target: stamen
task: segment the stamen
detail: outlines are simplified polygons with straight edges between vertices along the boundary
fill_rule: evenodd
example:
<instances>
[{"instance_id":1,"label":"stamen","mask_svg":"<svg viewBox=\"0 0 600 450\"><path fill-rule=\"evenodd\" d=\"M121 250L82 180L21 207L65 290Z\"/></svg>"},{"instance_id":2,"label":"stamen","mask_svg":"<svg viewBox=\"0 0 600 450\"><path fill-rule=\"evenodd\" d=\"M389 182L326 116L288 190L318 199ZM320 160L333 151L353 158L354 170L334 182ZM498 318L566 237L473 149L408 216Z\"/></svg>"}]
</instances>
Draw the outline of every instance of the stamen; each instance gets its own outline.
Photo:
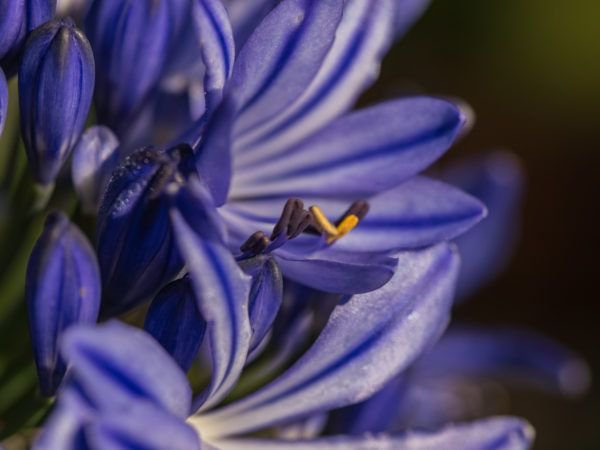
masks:
<instances>
[{"instance_id":1,"label":"stamen","mask_svg":"<svg viewBox=\"0 0 600 450\"><path fill-rule=\"evenodd\" d=\"M338 235L338 231L336 228L327 218L321 209L317 206L312 206L309 208L315 220L315 225L321 233L324 233L330 237Z\"/></svg>"},{"instance_id":2,"label":"stamen","mask_svg":"<svg viewBox=\"0 0 600 450\"><path fill-rule=\"evenodd\" d=\"M269 253L282 246L288 241L297 237L303 232L314 233L323 236L325 243L331 245L352 231L369 212L369 204L365 200L355 201L334 225L326 216L319 206L311 206L307 212L304 208L304 203L299 199L289 199L283 208L282 213L269 238L263 231L256 231L240 248L242 255L237 259L243 259L265 253Z\"/></svg>"}]
</instances>

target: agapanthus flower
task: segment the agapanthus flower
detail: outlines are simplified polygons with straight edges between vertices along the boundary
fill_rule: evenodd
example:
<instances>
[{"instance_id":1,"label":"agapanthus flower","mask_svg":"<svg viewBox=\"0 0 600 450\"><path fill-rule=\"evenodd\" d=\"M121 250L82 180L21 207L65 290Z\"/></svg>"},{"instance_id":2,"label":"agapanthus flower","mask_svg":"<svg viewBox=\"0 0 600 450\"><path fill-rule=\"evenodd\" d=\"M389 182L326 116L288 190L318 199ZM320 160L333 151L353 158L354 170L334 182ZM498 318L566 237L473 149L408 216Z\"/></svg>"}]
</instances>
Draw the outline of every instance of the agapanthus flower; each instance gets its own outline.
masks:
<instances>
[{"instance_id":1,"label":"agapanthus flower","mask_svg":"<svg viewBox=\"0 0 600 450\"><path fill-rule=\"evenodd\" d=\"M7 81L5 77L4 73L0 67L0 137L3 131L6 119L8 108L8 90Z\"/></svg>"},{"instance_id":2,"label":"agapanthus flower","mask_svg":"<svg viewBox=\"0 0 600 450\"><path fill-rule=\"evenodd\" d=\"M200 0L192 3L205 65L203 80L206 93L204 114L181 139L191 144L200 181L207 186L227 228L228 246L239 259L272 254L286 277L325 291L351 293L366 292L381 286L392 277L395 262L388 253L428 246L451 239L467 230L485 215L481 202L443 183L416 175L449 149L464 123L459 108L444 100L423 97L395 100L345 115L361 93L375 79L380 61L396 32L394 14L399 6L390 0L375 3L361 0L320 2L292 0L281 1L262 21L236 56L234 49L233 29L221 2ZM143 245L147 256L137 257L142 248L132 242L117 249L117 256L103 256L102 241L111 242L116 231L110 225L99 227L100 259L107 294L118 285L119 295L109 295L122 303L123 310L145 300L173 276L175 264L166 272L162 249L169 230ZM125 253L136 260L134 267L151 263L152 282L144 292L137 291L138 276L116 282L114 276L125 276L127 269L118 262ZM147 232L133 221L135 202L128 202L119 215L137 237ZM113 195L104 198L103 211L108 211L117 197L118 183L108 189ZM137 162L151 172L153 163ZM122 195L128 195L130 187L120 186Z\"/></svg>"},{"instance_id":3,"label":"agapanthus flower","mask_svg":"<svg viewBox=\"0 0 600 450\"><path fill-rule=\"evenodd\" d=\"M309 441L239 437L257 430L276 427L311 415L358 402L373 394L396 374L406 368L435 341L447 324L458 267L457 254L444 244L400 255L398 269L391 281L379 290L349 297L336 307L316 342L285 373L252 394L225 406L218 406L235 384L244 366L251 338L247 299L249 280L237 266L230 252L219 242L207 239L192 231L187 220L179 213L173 213L172 218L178 231L177 238L186 260L198 307L207 321L207 333L213 358L211 382L194 398L183 372L161 347L144 332L113 322L94 328L71 329L63 341L63 355L72 369L60 395L58 405L37 443L37 448L101 448L143 446L147 448L200 448L200 444L220 449L261 448L396 448L486 448L493 443L499 448L527 448L532 437L529 425L515 418L499 418L443 429L434 434L412 433L399 435L315 437Z\"/></svg>"}]
</instances>

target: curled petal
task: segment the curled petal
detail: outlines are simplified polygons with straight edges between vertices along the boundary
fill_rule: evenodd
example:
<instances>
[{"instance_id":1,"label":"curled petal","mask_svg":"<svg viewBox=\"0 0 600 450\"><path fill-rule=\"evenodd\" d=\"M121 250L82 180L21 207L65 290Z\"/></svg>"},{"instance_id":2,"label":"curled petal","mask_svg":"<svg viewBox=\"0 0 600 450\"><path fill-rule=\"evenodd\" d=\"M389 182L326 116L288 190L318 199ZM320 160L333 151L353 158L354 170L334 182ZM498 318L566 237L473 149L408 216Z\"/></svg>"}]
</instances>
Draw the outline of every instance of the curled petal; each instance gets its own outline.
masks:
<instances>
[{"instance_id":1,"label":"curled petal","mask_svg":"<svg viewBox=\"0 0 600 450\"><path fill-rule=\"evenodd\" d=\"M101 293L99 268L93 249L84 234L61 213L53 213L48 218L43 232L35 246L28 265L26 280L26 293L28 308L30 329L41 390L44 395L53 395L61 381L66 370L66 363L60 358L58 349L59 341L66 329L74 325L95 323L98 317Z\"/></svg>"},{"instance_id":2,"label":"curled petal","mask_svg":"<svg viewBox=\"0 0 600 450\"><path fill-rule=\"evenodd\" d=\"M249 165L234 183L232 189L231 197L269 196L278 195L307 197L311 196L357 198L369 196L394 187L425 169L442 155L452 144L462 126L463 120L459 109L447 101L424 97L415 97L388 102L355 112L339 119L295 147L287 148L258 165Z\"/></svg>"},{"instance_id":3,"label":"curled petal","mask_svg":"<svg viewBox=\"0 0 600 450\"><path fill-rule=\"evenodd\" d=\"M178 247L186 263L200 312L207 323L207 330L212 360L212 376L210 385L195 402L194 408L200 407L204 410L219 402L235 384L244 366L250 345L251 331L248 313L248 297L250 289L250 278L241 271L230 252L218 241L205 238L201 233L196 232L184 211L173 208L170 213Z\"/></svg>"},{"instance_id":4,"label":"curled petal","mask_svg":"<svg viewBox=\"0 0 600 450\"><path fill-rule=\"evenodd\" d=\"M534 438L534 430L528 423L521 419L510 417L495 417L470 423L451 425L434 432L408 432L400 436L382 435L371 435L352 437L329 437L307 441L281 441L258 439L219 441L219 447L223 450L400 450L524 450L529 449Z\"/></svg>"},{"instance_id":5,"label":"curled petal","mask_svg":"<svg viewBox=\"0 0 600 450\"><path fill-rule=\"evenodd\" d=\"M119 159L119 141L109 128L102 126L92 126L82 135L73 152L72 171L73 183L82 203L85 212L92 214L97 212L101 198L108 183L109 178Z\"/></svg>"},{"instance_id":6,"label":"curled petal","mask_svg":"<svg viewBox=\"0 0 600 450\"><path fill-rule=\"evenodd\" d=\"M186 418L190 411L191 397L191 389L185 375L165 350L146 332L115 321L111 321L96 327L72 327L65 335L62 346L62 355L70 366L73 382L84 397L96 411L114 413L127 410L134 401L146 400L182 419Z\"/></svg>"},{"instance_id":7,"label":"curled petal","mask_svg":"<svg viewBox=\"0 0 600 450\"><path fill-rule=\"evenodd\" d=\"M190 368L199 351L206 329L206 323L200 314L189 278L187 276L171 283L161 290L151 304L146 316L144 327L169 353L186 373Z\"/></svg>"},{"instance_id":8,"label":"curled petal","mask_svg":"<svg viewBox=\"0 0 600 450\"><path fill-rule=\"evenodd\" d=\"M455 280L458 269L458 257L447 245L441 245L419 252L401 253L397 270L392 280L378 290L349 298L335 309L318 339L299 361L280 377L250 396L216 411L193 417L192 423L213 437L220 437L250 432L311 414L356 403L369 397L410 364L420 353L437 339L447 324Z\"/></svg>"}]
</instances>

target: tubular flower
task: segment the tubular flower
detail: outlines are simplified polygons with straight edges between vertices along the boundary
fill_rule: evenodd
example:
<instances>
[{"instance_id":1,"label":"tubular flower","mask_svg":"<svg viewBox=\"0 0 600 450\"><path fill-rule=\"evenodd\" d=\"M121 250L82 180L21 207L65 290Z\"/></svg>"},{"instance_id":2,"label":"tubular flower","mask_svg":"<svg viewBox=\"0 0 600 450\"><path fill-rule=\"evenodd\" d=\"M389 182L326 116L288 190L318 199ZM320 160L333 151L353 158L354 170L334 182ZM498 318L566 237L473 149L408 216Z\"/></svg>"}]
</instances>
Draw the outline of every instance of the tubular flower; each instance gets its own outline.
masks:
<instances>
[{"instance_id":1,"label":"tubular flower","mask_svg":"<svg viewBox=\"0 0 600 450\"><path fill-rule=\"evenodd\" d=\"M53 213L48 218L43 232L36 244L30 259L27 272L27 298L30 328L41 390L44 395L53 395L64 376L66 366L58 352L58 342L65 330L73 325L95 323L97 319L100 305L100 280L98 267L95 255L91 246L82 232L61 213Z\"/></svg>"},{"instance_id":2,"label":"tubular flower","mask_svg":"<svg viewBox=\"0 0 600 450\"><path fill-rule=\"evenodd\" d=\"M8 88L6 79L4 73L0 67L0 137L3 131L6 120L6 118L8 111Z\"/></svg>"},{"instance_id":3,"label":"tubular flower","mask_svg":"<svg viewBox=\"0 0 600 450\"><path fill-rule=\"evenodd\" d=\"M31 36L27 43L19 71L19 92L22 136L25 144L29 164L36 181L43 185L52 184L62 166L79 138L89 111L94 87L94 58L88 42L83 34L70 19L52 21L37 29Z\"/></svg>"},{"instance_id":4,"label":"tubular flower","mask_svg":"<svg viewBox=\"0 0 600 450\"><path fill-rule=\"evenodd\" d=\"M2 11L0 18L0 66L6 73L10 77L16 72L18 67L20 58L28 36L34 29L53 18L56 6L56 0L0 0L0 11Z\"/></svg>"}]
</instances>

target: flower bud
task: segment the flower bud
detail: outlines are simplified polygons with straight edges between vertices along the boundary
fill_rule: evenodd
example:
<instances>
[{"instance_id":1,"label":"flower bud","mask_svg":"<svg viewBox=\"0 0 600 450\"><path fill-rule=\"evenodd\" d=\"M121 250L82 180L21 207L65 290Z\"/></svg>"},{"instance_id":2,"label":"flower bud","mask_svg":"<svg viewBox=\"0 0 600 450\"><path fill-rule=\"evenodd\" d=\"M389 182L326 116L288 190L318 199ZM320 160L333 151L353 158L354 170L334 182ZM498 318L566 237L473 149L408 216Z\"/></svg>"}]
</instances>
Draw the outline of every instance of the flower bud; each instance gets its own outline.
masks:
<instances>
[{"instance_id":1,"label":"flower bud","mask_svg":"<svg viewBox=\"0 0 600 450\"><path fill-rule=\"evenodd\" d=\"M6 120L6 118L8 111L8 88L6 79L3 72L0 67L0 137L2 134Z\"/></svg>"},{"instance_id":2,"label":"flower bud","mask_svg":"<svg viewBox=\"0 0 600 450\"><path fill-rule=\"evenodd\" d=\"M95 126L90 128L82 135L73 152L72 169L72 177L75 188L82 203L84 212L91 214L96 214L100 201L112 172L117 165L119 158L119 141L109 128L102 126Z\"/></svg>"},{"instance_id":3,"label":"flower bud","mask_svg":"<svg viewBox=\"0 0 600 450\"><path fill-rule=\"evenodd\" d=\"M151 147L141 149L128 156L114 172L106 189L98 215L97 249L103 284L103 315L118 314L151 298L167 283L174 279L183 268L183 262L175 246L169 218L169 199L166 190L176 184L182 184L193 168L190 146L179 146L165 152Z\"/></svg>"},{"instance_id":4,"label":"flower bud","mask_svg":"<svg viewBox=\"0 0 600 450\"><path fill-rule=\"evenodd\" d=\"M147 314L144 327L169 353L184 371L188 371L199 351L206 329L206 324L199 311L189 277L185 276L184 278L174 281L161 290L152 303Z\"/></svg>"},{"instance_id":5,"label":"flower bud","mask_svg":"<svg viewBox=\"0 0 600 450\"><path fill-rule=\"evenodd\" d=\"M134 119L138 118L148 99L153 94L165 72L167 61L171 56L172 42L178 34L184 19L189 10L189 2L185 0L114 0L94 2L86 17L85 23L87 32L97 60L97 85L95 101L99 122L110 127L122 141L126 140L126 135L131 131Z\"/></svg>"},{"instance_id":6,"label":"flower bud","mask_svg":"<svg viewBox=\"0 0 600 450\"><path fill-rule=\"evenodd\" d=\"M85 323L94 323L98 316L101 294L99 270L93 249L84 234L61 213L52 213L48 218L43 231L34 248L28 264L26 280L26 294L28 307L30 330L41 390L44 395L53 395L64 376L66 367L59 355L58 346L61 335L71 325Z\"/></svg>"},{"instance_id":7,"label":"flower bud","mask_svg":"<svg viewBox=\"0 0 600 450\"><path fill-rule=\"evenodd\" d=\"M56 0L0 0L0 66L6 73L8 77L12 76L17 70L20 57L28 35L33 30L47 21L51 20L54 15L56 6Z\"/></svg>"},{"instance_id":8,"label":"flower bud","mask_svg":"<svg viewBox=\"0 0 600 450\"><path fill-rule=\"evenodd\" d=\"M50 22L35 30L27 42L19 72L19 84L21 127L30 167L36 180L43 185L51 185L80 135L88 114L94 87L94 59L91 48L82 32L78 30L69 18Z\"/></svg>"}]
</instances>

